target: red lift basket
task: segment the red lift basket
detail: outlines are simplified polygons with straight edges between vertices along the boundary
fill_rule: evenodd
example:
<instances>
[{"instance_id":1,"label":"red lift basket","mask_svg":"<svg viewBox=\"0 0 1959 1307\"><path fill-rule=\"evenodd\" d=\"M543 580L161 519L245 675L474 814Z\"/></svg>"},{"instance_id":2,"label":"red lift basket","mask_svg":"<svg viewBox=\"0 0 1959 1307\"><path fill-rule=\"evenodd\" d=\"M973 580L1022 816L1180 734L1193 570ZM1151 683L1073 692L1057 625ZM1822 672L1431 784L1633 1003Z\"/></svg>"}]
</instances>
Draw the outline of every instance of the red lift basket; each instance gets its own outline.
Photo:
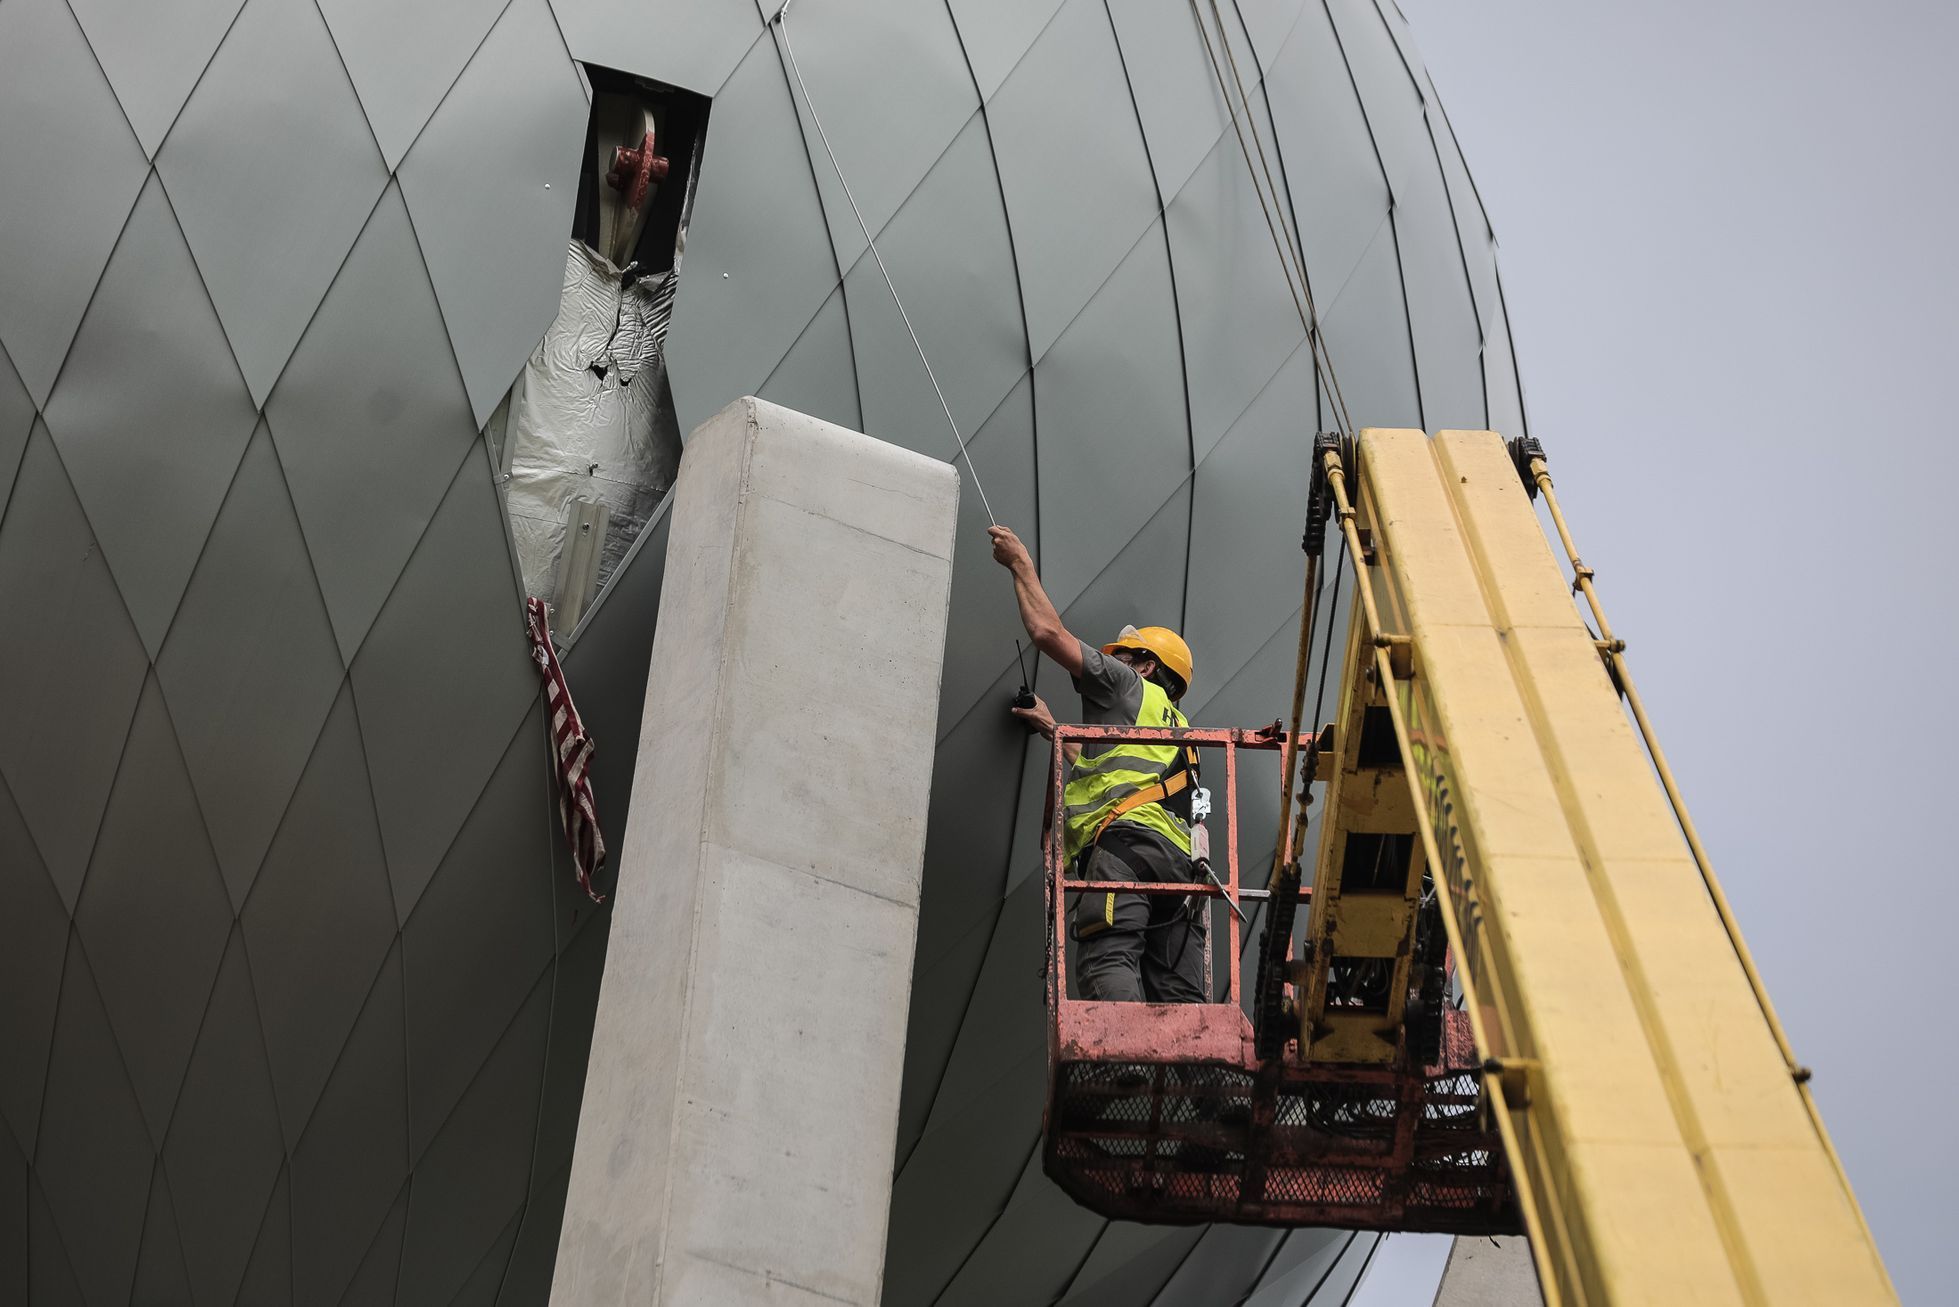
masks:
<instances>
[{"instance_id":1,"label":"red lift basket","mask_svg":"<svg viewBox=\"0 0 1959 1307\"><path fill-rule=\"evenodd\" d=\"M1055 813L1064 812L1065 743L1175 743L1223 752L1223 800L1210 822L1223 821L1221 889L1205 885L1091 882L1072 879L1058 837L1046 854L1048 1078L1044 1126L1044 1169L1073 1199L1108 1218L1174 1224L1214 1222L1469 1234L1521 1232L1501 1145L1482 1117L1480 1071L1464 1014L1449 1010L1438 1066L1302 1063L1295 1038L1280 1057L1261 1063L1240 995L1241 931L1230 921L1225 993L1219 1002L1177 1005L1088 1001L1069 997L1066 973L1069 898L1084 890L1223 897L1245 904L1265 900L1266 890L1240 892L1237 799L1239 750L1282 750L1283 732L1224 729L1063 726L1057 732L1050 781Z\"/></svg>"}]
</instances>

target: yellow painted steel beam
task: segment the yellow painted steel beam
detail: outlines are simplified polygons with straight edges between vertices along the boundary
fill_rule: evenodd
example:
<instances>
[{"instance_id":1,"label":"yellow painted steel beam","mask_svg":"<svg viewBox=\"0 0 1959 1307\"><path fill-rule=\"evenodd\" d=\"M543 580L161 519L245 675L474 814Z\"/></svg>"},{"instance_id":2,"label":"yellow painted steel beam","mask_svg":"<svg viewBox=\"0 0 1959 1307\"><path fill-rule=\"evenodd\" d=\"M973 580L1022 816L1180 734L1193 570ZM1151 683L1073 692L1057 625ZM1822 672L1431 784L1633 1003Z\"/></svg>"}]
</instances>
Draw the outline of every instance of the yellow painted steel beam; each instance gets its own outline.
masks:
<instances>
[{"instance_id":1,"label":"yellow painted steel beam","mask_svg":"<svg viewBox=\"0 0 1959 1307\"><path fill-rule=\"evenodd\" d=\"M1421 837L1447 888L1448 920L1483 1053L1505 1069L1489 1078L1488 1096L1499 1108L1547 1296L1553 1303L1884 1303L1896 1301L1847 1185L1802 1097L1762 1003L1631 727L1500 438L1490 432L1363 431L1350 530L1372 536L1357 611L1380 683L1392 683L1395 730L1420 802ZM1394 667L1381 636L1411 636L1413 656Z\"/></svg>"}]
</instances>

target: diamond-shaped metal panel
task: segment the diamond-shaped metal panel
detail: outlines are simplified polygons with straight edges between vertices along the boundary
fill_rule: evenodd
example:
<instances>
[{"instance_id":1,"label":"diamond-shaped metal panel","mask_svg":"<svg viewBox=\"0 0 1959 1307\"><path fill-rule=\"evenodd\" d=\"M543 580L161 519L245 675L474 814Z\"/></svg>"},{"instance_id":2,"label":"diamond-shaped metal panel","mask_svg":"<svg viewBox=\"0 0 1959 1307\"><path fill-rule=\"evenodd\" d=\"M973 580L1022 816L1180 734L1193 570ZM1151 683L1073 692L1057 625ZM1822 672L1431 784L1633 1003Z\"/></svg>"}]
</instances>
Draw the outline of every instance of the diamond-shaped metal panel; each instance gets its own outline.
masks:
<instances>
[{"instance_id":1,"label":"diamond-shaped metal panel","mask_svg":"<svg viewBox=\"0 0 1959 1307\"><path fill-rule=\"evenodd\" d=\"M0 512L11 491L13 480L28 439L36 413L34 404L4 351L0 349Z\"/></svg>"},{"instance_id":2,"label":"diamond-shaped metal panel","mask_svg":"<svg viewBox=\"0 0 1959 1307\"><path fill-rule=\"evenodd\" d=\"M52 1307L87 1307L88 1303L77 1280L72 1259L60 1236L41 1185L31 1174L28 1181L28 1215L26 1239L27 1302Z\"/></svg>"},{"instance_id":3,"label":"diamond-shaped metal panel","mask_svg":"<svg viewBox=\"0 0 1959 1307\"><path fill-rule=\"evenodd\" d=\"M157 672L234 906L243 904L345 673L270 437L261 427L245 453L158 661ZM244 737L254 740L249 751L237 746Z\"/></svg>"},{"instance_id":4,"label":"diamond-shaped metal panel","mask_svg":"<svg viewBox=\"0 0 1959 1307\"><path fill-rule=\"evenodd\" d=\"M37 421L0 529L0 606L33 619L0 626L0 683L33 687L33 694L17 696L0 722L0 768L64 903L72 910L146 671L145 654L47 432Z\"/></svg>"},{"instance_id":5,"label":"diamond-shaped metal panel","mask_svg":"<svg viewBox=\"0 0 1959 1307\"><path fill-rule=\"evenodd\" d=\"M294 1263L303 1304L331 1304L362 1264L407 1178L407 1063L402 1017L402 971L398 952L391 953L369 992L359 1019L338 1055L333 1072L293 1154L291 1165L296 1235Z\"/></svg>"},{"instance_id":6,"label":"diamond-shaped metal panel","mask_svg":"<svg viewBox=\"0 0 1959 1307\"><path fill-rule=\"evenodd\" d=\"M1155 186L1109 16L1100 0L1067 0L989 103L988 114L1017 260L1032 355L1040 360L1159 213Z\"/></svg>"},{"instance_id":7,"label":"diamond-shaped metal panel","mask_svg":"<svg viewBox=\"0 0 1959 1307\"><path fill-rule=\"evenodd\" d=\"M237 1299L239 1303L263 1304L274 1307L292 1303L293 1277L291 1248L292 1222L288 1173L282 1169L270 1201L267 1205Z\"/></svg>"},{"instance_id":8,"label":"diamond-shaped metal panel","mask_svg":"<svg viewBox=\"0 0 1959 1307\"><path fill-rule=\"evenodd\" d=\"M241 919L286 1143L296 1144L395 938L396 921L351 691L341 690L270 847Z\"/></svg>"},{"instance_id":9,"label":"diamond-shaped metal panel","mask_svg":"<svg viewBox=\"0 0 1959 1307\"><path fill-rule=\"evenodd\" d=\"M187 1274L174 1203L165 1168L159 1163L154 1170L130 1302L134 1304L188 1303L196 1300Z\"/></svg>"},{"instance_id":10,"label":"diamond-shaped metal panel","mask_svg":"<svg viewBox=\"0 0 1959 1307\"><path fill-rule=\"evenodd\" d=\"M151 1140L123 1065L123 1059L82 948L69 949L48 1075L48 1089L34 1164L64 1256L40 1242L29 1253L34 1272L33 1302L65 1278L54 1263L65 1262L91 1305L126 1302L133 1279L154 1158Z\"/></svg>"},{"instance_id":11,"label":"diamond-shaped metal panel","mask_svg":"<svg viewBox=\"0 0 1959 1307\"><path fill-rule=\"evenodd\" d=\"M186 1264L198 1301L229 1301L237 1295L268 1200L285 1155L242 935L234 929L214 985L165 1144L163 1155L182 1209L178 1216Z\"/></svg>"},{"instance_id":12,"label":"diamond-shaped metal panel","mask_svg":"<svg viewBox=\"0 0 1959 1307\"><path fill-rule=\"evenodd\" d=\"M153 178L139 197L43 415L146 648L155 657L256 422L256 412L160 185Z\"/></svg>"},{"instance_id":13,"label":"diamond-shaped metal panel","mask_svg":"<svg viewBox=\"0 0 1959 1307\"><path fill-rule=\"evenodd\" d=\"M1027 1300L1052 1303L1064 1293L1074 1272L1092 1252L1109 1223L1069 1199L1044 1178L1038 1149L1031 1139L1019 1149L1025 1161L1010 1195L936 1302L951 1307L985 1307L1024 1296Z\"/></svg>"},{"instance_id":14,"label":"diamond-shaped metal panel","mask_svg":"<svg viewBox=\"0 0 1959 1307\"><path fill-rule=\"evenodd\" d=\"M472 450L350 671L400 920L406 921L540 690L529 655L514 572L490 560L509 561L507 532L485 450ZM535 801L547 802L541 775Z\"/></svg>"},{"instance_id":15,"label":"diamond-shaped metal panel","mask_svg":"<svg viewBox=\"0 0 1959 1307\"><path fill-rule=\"evenodd\" d=\"M262 405L387 181L387 170L327 28L313 0L248 0L157 155L156 164L255 401Z\"/></svg>"},{"instance_id":16,"label":"diamond-shaped metal panel","mask_svg":"<svg viewBox=\"0 0 1959 1307\"><path fill-rule=\"evenodd\" d=\"M862 430L862 420L851 328L842 287L834 290L757 392L759 397L854 430Z\"/></svg>"},{"instance_id":17,"label":"diamond-shaped metal panel","mask_svg":"<svg viewBox=\"0 0 1959 1307\"><path fill-rule=\"evenodd\" d=\"M391 186L361 234L265 411L343 656L351 660L478 433L404 204Z\"/></svg>"},{"instance_id":18,"label":"diamond-shaped metal panel","mask_svg":"<svg viewBox=\"0 0 1959 1307\"><path fill-rule=\"evenodd\" d=\"M399 1293L401 1303L446 1302L460 1290L468 1274L500 1236L526 1193L550 1015L550 976L541 977L417 1166L410 1198L409 1225L412 1236L404 1250Z\"/></svg>"},{"instance_id":19,"label":"diamond-shaped metal panel","mask_svg":"<svg viewBox=\"0 0 1959 1307\"><path fill-rule=\"evenodd\" d=\"M11 0L0 8L0 158L0 338L31 395L44 402L146 172L142 151L64 0Z\"/></svg>"},{"instance_id":20,"label":"diamond-shaped metal panel","mask_svg":"<svg viewBox=\"0 0 1959 1307\"><path fill-rule=\"evenodd\" d=\"M1185 401L1182 358L1166 242L1160 224L1146 233L1034 370L1037 432L1067 432L1066 440L1037 441L1042 510L1040 523L1044 583L1056 606L1066 609L1188 475L1191 459ZM1122 455L1104 460L1083 459L1069 450L1072 441L1090 441Z\"/></svg>"},{"instance_id":21,"label":"diamond-shaped metal panel","mask_svg":"<svg viewBox=\"0 0 1959 1307\"><path fill-rule=\"evenodd\" d=\"M31 1154L35 1146L51 1038L67 940L68 914L4 782L0 782L0 997L0 1047L7 1051L0 1059L0 1117L23 1150Z\"/></svg>"},{"instance_id":22,"label":"diamond-shaped metal panel","mask_svg":"<svg viewBox=\"0 0 1959 1307\"><path fill-rule=\"evenodd\" d=\"M571 225L586 127L586 104L545 0L512 0L401 165L398 175L477 420L486 421L553 320L561 301L565 236ZM484 168L481 150L493 141L498 167ZM394 40L394 23L389 21L387 40Z\"/></svg>"},{"instance_id":23,"label":"diamond-shaped metal panel","mask_svg":"<svg viewBox=\"0 0 1959 1307\"><path fill-rule=\"evenodd\" d=\"M1018 287L1010 279L980 274L976 269L1009 266L1014 255L983 118L975 114L879 235L879 251L900 295L962 434L974 433L1030 367ZM866 255L847 274L845 287L864 413L865 432L940 459L955 459L957 448L935 391L874 260Z\"/></svg>"},{"instance_id":24,"label":"diamond-shaped metal panel","mask_svg":"<svg viewBox=\"0 0 1959 1307\"><path fill-rule=\"evenodd\" d=\"M233 916L164 702L153 679L146 682L75 916L77 935L87 947L107 1012L155 1142L163 1140L225 945Z\"/></svg>"},{"instance_id":25,"label":"diamond-shaped metal panel","mask_svg":"<svg viewBox=\"0 0 1959 1307\"><path fill-rule=\"evenodd\" d=\"M839 266L851 267L867 248L836 172L839 165L870 230L879 234L980 106L949 11L939 5L890 5L881 0L826 0L825 4L796 10L789 27L797 62L838 162L833 166L809 117L801 85L794 91ZM866 42L864 33L869 20L875 20L878 39ZM856 93L867 85L877 87L872 96ZM903 113L891 113L892 105L904 105Z\"/></svg>"},{"instance_id":26,"label":"diamond-shaped metal panel","mask_svg":"<svg viewBox=\"0 0 1959 1307\"><path fill-rule=\"evenodd\" d=\"M142 0L71 0L70 4L147 155L154 154L241 7L242 0L181 0L165 6Z\"/></svg>"},{"instance_id":27,"label":"diamond-shaped metal panel","mask_svg":"<svg viewBox=\"0 0 1959 1307\"><path fill-rule=\"evenodd\" d=\"M385 0L320 0L320 6L390 171L397 166L503 10L508 0L432 0L428 3L403 5Z\"/></svg>"},{"instance_id":28,"label":"diamond-shaped metal panel","mask_svg":"<svg viewBox=\"0 0 1959 1307\"><path fill-rule=\"evenodd\" d=\"M337 1301L340 1307L392 1307L396 1302L396 1291L406 1220L408 1188L404 1185L381 1227L376 1233L352 1279L338 1298L323 1295L313 1286L301 1285L297 1300L301 1305L313 1302L333 1303Z\"/></svg>"},{"instance_id":29,"label":"diamond-shaped metal panel","mask_svg":"<svg viewBox=\"0 0 1959 1307\"><path fill-rule=\"evenodd\" d=\"M411 1157L419 1157L479 1070L554 953L551 841L558 837L550 825L548 752L542 723L534 713L525 719L402 931L402 946L406 973L408 1038L419 1052L413 1067L410 1125Z\"/></svg>"},{"instance_id":30,"label":"diamond-shaped metal panel","mask_svg":"<svg viewBox=\"0 0 1959 1307\"><path fill-rule=\"evenodd\" d=\"M716 94L745 54L759 42L764 42L761 13L753 0L554 0L553 8L573 56L581 61L648 77L710 96Z\"/></svg>"},{"instance_id":31,"label":"diamond-shaped metal panel","mask_svg":"<svg viewBox=\"0 0 1959 1307\"><path fill-rule=\"evenodd\" d=\"M1062 0L948 0L948 7L954 16L980 97L989 101L1061 7Z\"/></svg>"}]
</instances>

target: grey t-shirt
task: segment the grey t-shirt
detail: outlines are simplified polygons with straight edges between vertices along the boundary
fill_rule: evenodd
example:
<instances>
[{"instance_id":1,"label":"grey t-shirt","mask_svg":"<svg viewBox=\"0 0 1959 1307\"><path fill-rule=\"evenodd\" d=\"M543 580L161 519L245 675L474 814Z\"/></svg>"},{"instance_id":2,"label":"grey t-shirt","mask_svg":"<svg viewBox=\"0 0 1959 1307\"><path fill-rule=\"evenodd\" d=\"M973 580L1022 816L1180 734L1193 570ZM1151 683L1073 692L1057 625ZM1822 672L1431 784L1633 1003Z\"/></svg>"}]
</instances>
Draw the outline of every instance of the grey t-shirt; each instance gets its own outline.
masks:
<instances>
[{"instance_id":1,"label":"grey t-shirt","mask_svg":"<svg viewBox=\"0 0 1959 1307\"><path fill-rule=\"evenodd\" d=\"M1143 680L1129 665L1082 642L1082 673L1073 681L1082 698L1082 724L1168 726L1176 724L1168 716L1161 722L1137 722L1144 702ZM1144 868L1144 864L1129 854L1132 843L1160 844L1169 856L1180 859L1184 856L1156 832L1126 819L1117 821L1103 838L1102 846L1133 864L1137 879L1167 879ZM1083 744L1082 761L1088 763L1116 745L1110 742ZM1180 819L1188 820L1187 797L1172 805Z\"/></svg>"}]
</instances>

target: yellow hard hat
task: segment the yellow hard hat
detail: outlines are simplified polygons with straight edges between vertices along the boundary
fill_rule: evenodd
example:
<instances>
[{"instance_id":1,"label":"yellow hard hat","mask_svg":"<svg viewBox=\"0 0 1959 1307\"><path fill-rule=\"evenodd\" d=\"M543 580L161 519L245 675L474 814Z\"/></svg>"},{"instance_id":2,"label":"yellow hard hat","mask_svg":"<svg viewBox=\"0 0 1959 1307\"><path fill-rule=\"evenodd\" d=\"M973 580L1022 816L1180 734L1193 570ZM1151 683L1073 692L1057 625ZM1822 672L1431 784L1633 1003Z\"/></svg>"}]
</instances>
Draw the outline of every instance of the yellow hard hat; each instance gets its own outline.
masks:
<instances>
[{"instance_id":1,"label":"yellow hard hat","mask_svg":"<svg viewBox=\"0 0 1959 1307\"><path fill-rule=\"evenodd\" d=\"M1192 682L1193 660L1189 645L1175 631L1159 626L1136 627L1125 626L1114 641L1102 647L1103 654L1112 654L1121 649L1137 649L1147 652L1178 679L1183 688L1174 698L1186 693Z\"/></svg>"}]
</instances>

